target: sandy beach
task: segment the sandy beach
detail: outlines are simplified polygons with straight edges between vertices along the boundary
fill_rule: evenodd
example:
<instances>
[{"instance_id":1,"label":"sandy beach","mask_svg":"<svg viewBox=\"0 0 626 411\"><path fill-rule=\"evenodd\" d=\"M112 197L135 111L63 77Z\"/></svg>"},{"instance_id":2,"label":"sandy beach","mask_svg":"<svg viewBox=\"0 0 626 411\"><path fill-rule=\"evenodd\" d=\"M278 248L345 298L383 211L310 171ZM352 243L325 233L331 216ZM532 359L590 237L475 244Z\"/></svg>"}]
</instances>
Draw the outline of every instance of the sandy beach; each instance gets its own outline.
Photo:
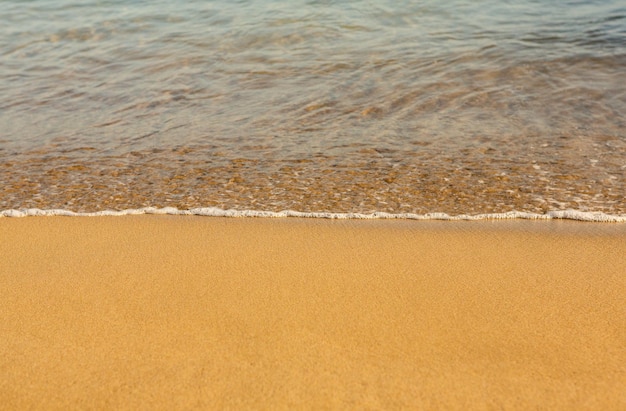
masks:
<instances>
[{"instance_id":1,"label":"sandy beach","mask_svg":"<svg viewBox=\"0 0 626 411\"><path fill-rule=\"evenodd\" d=\"M468 222L404 221L348 221L160 216L119 217L33 217L0 219L0 409L513 409L626 409L626 225L552 221L492 221Z\"/></svg>"}]
</instances>

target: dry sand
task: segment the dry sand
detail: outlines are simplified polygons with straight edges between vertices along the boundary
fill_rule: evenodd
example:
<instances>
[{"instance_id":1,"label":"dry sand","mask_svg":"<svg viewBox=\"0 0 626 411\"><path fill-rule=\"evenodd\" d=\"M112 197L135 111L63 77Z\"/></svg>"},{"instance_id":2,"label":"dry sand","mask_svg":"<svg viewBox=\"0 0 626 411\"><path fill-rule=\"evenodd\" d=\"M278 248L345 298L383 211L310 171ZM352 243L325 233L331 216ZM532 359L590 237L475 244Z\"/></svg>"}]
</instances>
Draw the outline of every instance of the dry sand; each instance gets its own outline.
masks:
<instances>
[{"instance_id":1,"label":"dry sand","mask_svg":"<svg viewBox=\"0 0 626 411\"><path fill-rule=\"evenodd\" d=\"M0 218L0 409L243 409L312 408L360 409L626 409L626 225L546 221L461 222L343 221L285 219L235 219L161 216Z\"/></svg>"}]
</instances>

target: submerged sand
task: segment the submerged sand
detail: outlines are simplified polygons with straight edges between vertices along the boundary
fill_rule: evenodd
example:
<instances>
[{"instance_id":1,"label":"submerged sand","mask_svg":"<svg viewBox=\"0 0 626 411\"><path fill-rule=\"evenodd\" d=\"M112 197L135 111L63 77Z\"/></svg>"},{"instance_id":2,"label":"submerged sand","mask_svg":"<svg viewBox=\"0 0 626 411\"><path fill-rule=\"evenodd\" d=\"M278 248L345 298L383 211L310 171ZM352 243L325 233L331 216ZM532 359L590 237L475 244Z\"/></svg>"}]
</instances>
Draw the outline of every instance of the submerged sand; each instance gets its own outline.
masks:
<instances>
[{"instance_id":1,"label":"submerged sand","mask_svg":"<svg viewBox=\"0 0 626 411\"><path fill-rule=\"evenodd\" d=\"M160 216L0 218L0 409L238 409L242 408L431 409L626 409L626 225L555 221L445 222L423 221L337 221L290 219L240 219Z\"/></svg>"}]
</instances>

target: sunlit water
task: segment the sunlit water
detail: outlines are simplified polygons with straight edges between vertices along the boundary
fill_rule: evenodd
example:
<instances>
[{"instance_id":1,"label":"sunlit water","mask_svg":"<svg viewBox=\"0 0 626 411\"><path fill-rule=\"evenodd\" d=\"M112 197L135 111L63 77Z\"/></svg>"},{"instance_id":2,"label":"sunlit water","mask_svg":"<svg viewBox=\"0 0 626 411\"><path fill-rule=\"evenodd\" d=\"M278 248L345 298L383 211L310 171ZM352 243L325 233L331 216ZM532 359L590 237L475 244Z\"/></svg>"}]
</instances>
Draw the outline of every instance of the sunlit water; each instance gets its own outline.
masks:
<instances>
[{"instance_id":1,"label":"sunlit water","mask_svg":"<svg viewBox=\"0 0 626 411\"><path fill-rule=\"evenodd\" d=\"M0 208L64 208L77 211L173 206L183 209L209 207L279 211L285 209L320 212L473 213L572 209L626 214L626 5L620 0L578 1L509 1L495 0L407 1L149 1L0 0Z\"/></svg>"}]
</instances>

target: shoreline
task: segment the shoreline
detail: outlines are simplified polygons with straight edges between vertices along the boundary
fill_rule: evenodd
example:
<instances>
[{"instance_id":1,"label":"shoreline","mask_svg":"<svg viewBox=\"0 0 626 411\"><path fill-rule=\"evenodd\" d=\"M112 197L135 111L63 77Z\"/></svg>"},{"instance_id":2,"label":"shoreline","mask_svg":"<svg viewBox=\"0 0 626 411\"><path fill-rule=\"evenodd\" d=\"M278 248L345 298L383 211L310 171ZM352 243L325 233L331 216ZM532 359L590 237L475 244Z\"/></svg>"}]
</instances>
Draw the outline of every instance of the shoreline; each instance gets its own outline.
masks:
<instances>
[{"instance_id":1,"label":"shoreline","mask_svg":"<svg viewBox=\"0 0 626 411\"><path fill-rule=\"evenodd\" d=\"M0 315L2 319L0 401L6 409L103 408L153 409L158 408L422 408L485 409L572 408L617 409L626 407L626 312L622 303L626 290L626 226L621 224L583 224L564 220L442 221L207 218L167 215L86 218L0 218Z\"/></svg>"},{"instance_id":2,"label":"shoreline","mask_svg":"<svg viewBox=\"0 0 626 411\"><path fill-rule=\"evenodd\" d=\"M120 210L109 210L90 212L77 212L66 209L40 209L36 208L0 210L0 217L11 217L15 218L37 216L91 217L140 215L172 215L217 217L296 218L330 219L347 220L411 220L476 221L487 220L569 220L589 222L616 223L626 222L626 214L611 214L595 211L582 211L573 209L548 211L542 214L522 211L515 211L481 214L449 214L441 212L433 212L424 214L376 212L365 213L349 212L304 212L292 210L272 211L241 209L223 209L215 207L207 207L188 209L178 209L174 207L144 207L144 208Z\"/></svg>"}]
</instances>

